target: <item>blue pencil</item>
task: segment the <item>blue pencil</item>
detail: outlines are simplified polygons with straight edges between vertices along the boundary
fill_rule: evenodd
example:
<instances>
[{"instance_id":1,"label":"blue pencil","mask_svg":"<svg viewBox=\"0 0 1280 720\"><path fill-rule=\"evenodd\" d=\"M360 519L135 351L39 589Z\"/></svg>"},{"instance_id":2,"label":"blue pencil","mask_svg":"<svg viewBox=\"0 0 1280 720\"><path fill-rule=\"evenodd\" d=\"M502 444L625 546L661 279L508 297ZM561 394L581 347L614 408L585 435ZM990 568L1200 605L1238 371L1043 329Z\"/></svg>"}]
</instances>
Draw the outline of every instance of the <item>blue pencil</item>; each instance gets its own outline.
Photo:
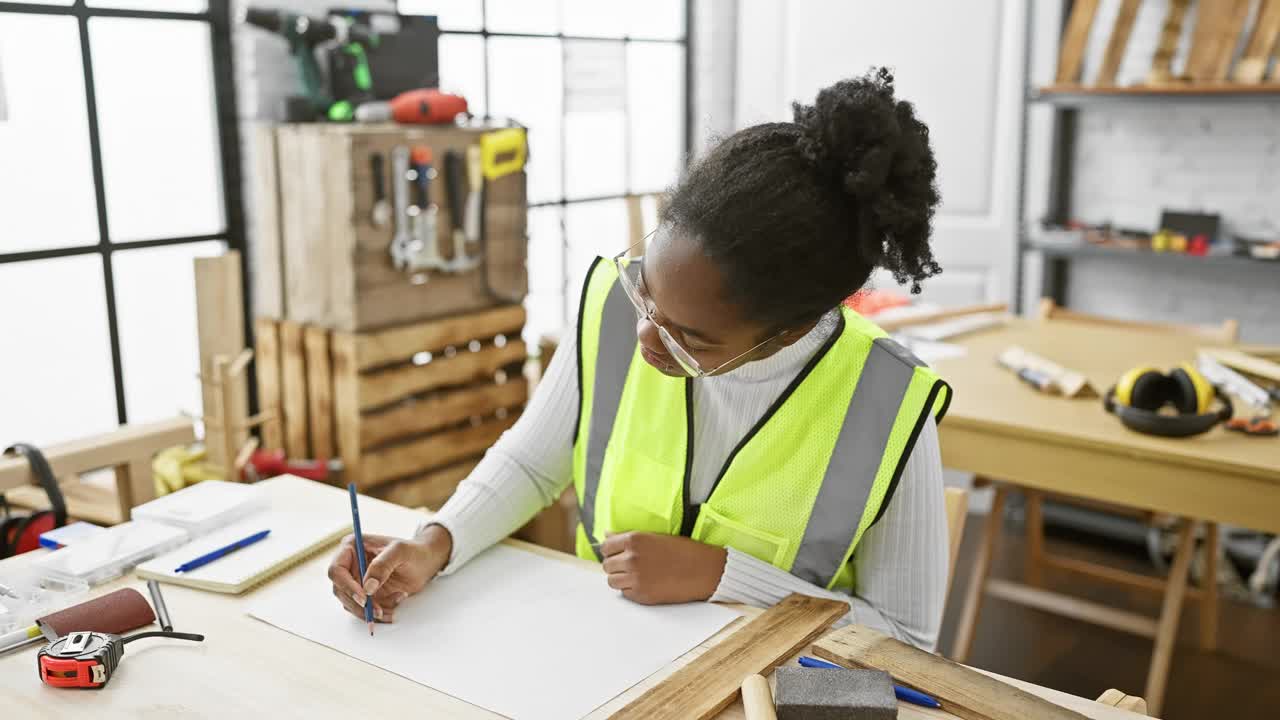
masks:
<instances>
[{"instance_id":1,"label":"blue pencil","mask_svg":"<svg viewBox=\"0 0 1280 720\"><path fill-rule=\"evenodd\" d=\"M899 700L928 708L940 708L941 704L933 698L921 692L894 684L895 695ZM811 657L803 656L798 661L801 666L811 668L826 668L841 669L841 666Z\"/></svg>"},{"instance_id":2,"label":"blue pencil","mask_svg":"<svg viewBox=\"0 0 1280 720\"><path fill-rule=\"evenodd\" d=\"M365 575L367 571L367 562L362 533L358 508L356 484L352 482L348 486L353 523L354 544L356 551L360 581L363 585ZM364 612L370 636L373 635L374 622L372 598L366 596L364 604Z\"/></svg>"},{"instance_id":3,"label":"blue pencil","mask_svg":"<svg viewBox=\"0 0 1280 720\"><path fill-rule=\"evenodd\" d=\"M266 538L270 532L269 529L258 532L182 564L174 570L175 574L189 572Z\"/></svg>"}]
</instances>

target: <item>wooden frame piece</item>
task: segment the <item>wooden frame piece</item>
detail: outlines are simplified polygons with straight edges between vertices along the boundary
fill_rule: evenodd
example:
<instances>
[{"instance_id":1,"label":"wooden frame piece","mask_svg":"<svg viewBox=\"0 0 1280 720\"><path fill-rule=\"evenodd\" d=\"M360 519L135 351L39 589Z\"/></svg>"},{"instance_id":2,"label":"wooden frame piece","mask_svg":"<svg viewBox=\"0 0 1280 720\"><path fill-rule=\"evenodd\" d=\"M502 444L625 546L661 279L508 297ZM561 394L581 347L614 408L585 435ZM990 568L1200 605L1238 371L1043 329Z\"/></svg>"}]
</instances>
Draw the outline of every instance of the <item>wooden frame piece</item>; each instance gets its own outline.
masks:
<instances>
[{"instance_id":1,"label":"wooden frame piece","mask_svg":"<svg viewBox=\"0 0 1280 720\"><path fill-rule=\"evenodd\" d=\"M219 256L194 259L194 267L197 307L197 325L202 382L203 408L218 408L219 417L248 417L248 376L243 373L226 375L226 388L215 383L215 359L220 356L231 359L243 351L245 340L243 291L240 270L240 252L232 250ZM248 439L248 428L210 426L205 428L205 442L215 455L221 455L225 448L234 447L232 458Z\"/></svg>"},{"instance_id":2,"label":"wooden frame piece","mask_svg":"<svg viewBox=\"0 0 1280 720\"><path fill-rule=\"evenodd\" d=\"M1094 84L1099 85L1114 85L1132 30L1142 0L1123 0L1109 37L1102 64Z\"/></svg>"},{"instance_id":3,"label":"wooden frame piece","mask_svg":"<svg viewBox=\"0 0 1280 720\"><path fill-rule=\"evenodd\" d=\"M1177 50L1182 32L1182 26L1192 0L1170 0L1169 7L1164 20L1156 49L1153 54L1152 64L1146 80L1149 85L1163 85L1177 80L1172 69L1172 62Z\"/></svg>"},{"instance_id":4,"label":"wooden frame piece","mask_svg":"<svg viewBox=\"0 0 1280 720\"><path fill-rule=\"evenodd\" d=\"M1280 0L1262 0L1248 41L1233 71L1232 80L1243 83L1262 83L1270 61L1280 39Z\"/></svg>"},{"instance_id":5,"label":"wooden frame piece","mask_svg":"<svg viewBox=\"0 0 1280 720\"><path fill-rule=\"evenodd\" d=\"M1060 46L1059 57L1055 81L1064 84L1079 82L1088 38L1100 0L1077 0L1073 5L1071 14Z\"/></svg>"}]
</instances>

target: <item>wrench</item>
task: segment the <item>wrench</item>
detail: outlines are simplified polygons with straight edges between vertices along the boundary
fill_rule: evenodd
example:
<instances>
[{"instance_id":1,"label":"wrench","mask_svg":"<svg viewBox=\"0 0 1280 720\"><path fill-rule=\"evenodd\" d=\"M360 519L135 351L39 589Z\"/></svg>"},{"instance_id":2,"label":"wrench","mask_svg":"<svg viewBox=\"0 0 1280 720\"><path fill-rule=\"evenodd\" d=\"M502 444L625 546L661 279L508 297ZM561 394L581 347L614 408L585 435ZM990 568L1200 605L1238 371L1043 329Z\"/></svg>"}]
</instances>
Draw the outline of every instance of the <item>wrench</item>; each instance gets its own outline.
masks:
<instances>
[{"instance_id":1,"label":"wrench","mask_svg":"<svg viewBox=\"0 0 1280 720\"><path fill-rule=\"evenodd\" d=\"M408 268L408 255L414 238L409 229L409 210L407 182L409 173L410 153L407 146L396 146L392 152L392 165L394 216L396 226L394 235L389 248L394 267L403 271Z\"/></svg>"}]
</instances>

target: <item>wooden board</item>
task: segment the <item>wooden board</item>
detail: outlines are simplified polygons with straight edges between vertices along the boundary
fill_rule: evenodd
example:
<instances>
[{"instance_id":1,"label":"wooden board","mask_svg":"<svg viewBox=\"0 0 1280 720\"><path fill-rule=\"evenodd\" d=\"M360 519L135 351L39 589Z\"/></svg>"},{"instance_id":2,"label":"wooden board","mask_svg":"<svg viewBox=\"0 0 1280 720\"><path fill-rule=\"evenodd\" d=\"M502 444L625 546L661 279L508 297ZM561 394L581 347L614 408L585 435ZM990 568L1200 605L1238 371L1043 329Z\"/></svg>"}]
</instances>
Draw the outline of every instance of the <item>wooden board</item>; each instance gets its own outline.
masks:
<instances>
[{"instance_id":1,"label":"wooden board","mask_svg":"<svg viewBox=\"0 0 1280 720\"><path fill-rule=\"evenodd\" d=\"M831 633L814 644L814 652L818 656L847 667L879 669L890 673L898 684L914 688L937 699L950 713L969 720L1024 720L1028 718L1047 720L1083 720L1086 716L1056 705L1020 689L862 626L851 625Z\"/></svg>"},{"instance_id":2,"label":"wooden board","mask_svg":"<svg viewBox=\"0 0 1280 720\"><path fill-rule=\"evenodd\" d=\"M194 265L197 305L197 326L204 413L212 415L223 401L214 385L214 357L236 357L245 348L244 306L240 255L238 251L229 251L220 256L194 259ZM230 403L223 418L243 418L248 416L248 377L243 374L231 379L231 388L226 397ZM248 438L247 428L233 428L229 439L223 431L224 424L206 424L204 445L211 449L220 449L230 446L241 447Z\"/></svg>"},{"instance_id":3,"label":"wooden board","mask_svg":"<svg viewBox=\"0 0 1280 720\"><path fill-rule=\"evenodd\" d=\"M249 241L252 248L253 312L255 316L286 317L286 310L283 282L284 267L280 209L280 188L278 174L278 151L275 126L270 124L256 124L253 130L253 234Z\"/></svg>"},{"instance_id":4,"label":"wooden board","mask_svg":"<svg viewBox=\"0 0 1280 720\"><path fill-rule=\"evenodd\" d=\"M373 448L391 441L436 430L458 424L474 416L486 417L493 415L499 408L513 408L523 405L528 399L528 383L522 376L500 384L490 382L430 395L420 399L410 399L382 411L365 414L361 419L359 432L361 447L365 449Z\"/></svg>"},{"instance_id":5,"label":"wooden board","mask_svg":"<svg viewBox=\"0 0 1280 720\"><path fill-rule=\"evenodd\" d=\"M257 380L259 408L267 418L261 426L261 440L263 449L284 449L281 383L281 357L278 322L269 318L259 318L255 323L255 371Z\"/></svg>"},{"instance_id":6,"label":"wooden board","mask_svg":"<svg viewBox=\"0 0 1280 720\"><path fill-rule=\"evenodd\" d=\"M460 347L453 357L436 357L429 363L422 365L408 365L376 373L363 375L359 379L359 403L362 410L377 408L399 400L409 395L449 386L466 384L492 377L501 368L527 360L527 349L522 341L507 342L503 347L489 346L475 352Z\"/></svg>"},{"instance_id":7,"label":"wooden board","mask_svg":"<svg viewBox=\"0 0 1280 720\"><path fill-rule=\"evenodd\" d=\"M504 334L513 339L517 338L526 321L526 311L521 305L506 305L473 313L358 335L354 338L357 367L361 371L385 365L407 361L418 352L438 352L451 345L462 346L472 339L489 338Z\"/></svg>"},{"instance_id":8,"label":"wooden board","mask_svg":"<svg viewBox=\"0 0 1280 720\"><path fill-rule=\"evenodd\" d=\"M1233 72L1232 79L1237 82L1254 83L1262 82L1268 67L1270 60L1280 38L1280 0L1262 0L1247 44Z\"/></svg>"},{"instance_id":9,"label":"wooden board","mask_svg":"<svg viewBox=\"0 0 1280 720\"><path fill-rule=\"evenodd\" d=\"M1198 4L1196 22L1186 66L1185 73L1193 82L1213 82L1225 80L1237 42L1248 16L1250 0L1200 0Z\"/></svg>"},{"instance_id":10,"label":"wooden board","mask_svg":"<svg viewBox=\"0 0 1280 720\"><path fill-rule=\"evenodd\" d=\"M1098 85L1114 85L1119 68L1124 56L1132 29L1142 0L1123 0L1111 32L1105 52L1103 62L1095 82Z\"/></svg>"},{"instance_id":11,"label":"wooden board","mask_svg":"<svg viewBox=\"0 0 1280 720\"><path fill-rule=\"evenodd\" d=\"M703 720L713 717L738 698L742 681L749 675L766 673L785 661L811 642L849 610L845 602L816 598L793 593L776 605L753 619L728 638L688 664L613 715L613 720Z\"/></svg>"},{"instance_id":12,"label":"wooden board","mask_svg":"<svg viewBox=\"0 0 1280 720\"><path fill-rule=\"evenodd\" d=\"M480 457L473 457L452 465L419 476L407 478L374 488L368 492L371 496L397 504L412 508L425 507L437 511L453 493L459 483L466 478L479 462Z\"/></svg>"},{"instance_id":13,"label":"wooden board","mask_svg":"<svg viewBox=\"0 0 1280 720\"><path fill-rule=\"evenodd\" d=\"M356 481L361 490L389 482L396 479L420 473L452 464L485 451L513 424L520 413L510 412L503 418L494 417L475 425L428 435L416 440L382 449L361 453L361 477Z\"/></svg>"},{"instance_id":14,"label":"wooden board","mask_svg":"<svg viewBox=\"0 0 1280 720\"><path fill-rule=\"evenodd\" d=\"M1091 27L1099 4L1099 0L1077 0L1073 6L1071 15L1060 46L1058 69L1056 75L1056 83L1076 83L1080 78L1084 55Z\"/></svg>"},{"instance_id":15,"label":"wooden board","mask_svg":"<svg viewBox=\"0 0 1280 720\"><path fill-rule=\"evenodd\" d=\"M1151 84L1161 84L1171 82L1174 78L1172 64L1181 36L1183 23L1191 0L1170 0L1169 7L1164 20L1156 49L1153 54L1152 63L1147 82Z\"/></svg>"},{"instance_id":16,"label":"wooden board","mask_svg":"<svg viewBox=\"0 0 1280 720\"><path fill-rule=\"evenodd\" d=\"M359 392L359 382L354 335L343 333L334 333L331 338L331 357L333 365L333 381L335 424L339 452L344 468L344 479L349 482L362 483L361 452L361 422Z\"/></svg>"},{"instance_id":17,"label":"wooden board","mask_svg":"<svg viewBox=\"0 0 1280 720\"><path fill-rule=\"evenodd\" d=\"M286 321L280 323L282 407L283 411L285 446L287 456L293 459L310 459L306 366L303 325Z\"/></svg>"},{"instance_id":18,"label":"wooden board","mask_svg":"<svg viewBox=\"0 0 1280 720\"><path fill-rule=\"evenodd\" d=\"M1208 355L1224 365L1244 373L1280 383L1280 363L1253 356L1233 349L1219 348L1201 349L1204 354Z\"/></svg>"},{"instance_id":19,"label":"wooden board","mask_svg":"<svg viewBox=\"0 0 1280 720\"><path fill-rule=\"evenodd\" d=\"M329 332L323 328L307 327L304 332L304 341L306 357L308 420L310 432L311 457L328 459L336 455L333 422L334 417Z\"/></svg>"}]
</instances>

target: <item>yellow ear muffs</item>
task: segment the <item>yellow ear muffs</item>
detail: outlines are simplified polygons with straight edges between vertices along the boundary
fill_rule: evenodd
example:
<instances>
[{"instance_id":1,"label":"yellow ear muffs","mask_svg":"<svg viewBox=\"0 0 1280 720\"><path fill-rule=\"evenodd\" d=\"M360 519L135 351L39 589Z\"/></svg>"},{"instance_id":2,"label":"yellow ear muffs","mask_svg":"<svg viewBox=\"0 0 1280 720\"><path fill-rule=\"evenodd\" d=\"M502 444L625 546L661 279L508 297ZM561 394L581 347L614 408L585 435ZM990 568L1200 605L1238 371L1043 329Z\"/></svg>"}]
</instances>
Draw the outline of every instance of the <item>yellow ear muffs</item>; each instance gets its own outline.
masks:
<instances>
[{"instance_id":1,"label":"yellow ear muffs","mask_svg":"<svg viewBox=\"0 0 1280 720\"><path fill-rule=\"evenodd\" d=\"M1194 388L1194 393L1196 400L1195 413L1200 414L1207 412L1215 397L1215 388L1191 363L1183 362L1179 367L1184 371Z\"/></svg>"},{"instance_id":2,"label":"yellow ear muffs","mask_svg":"<svg viewBox=\"0 0 1280 720\"><path fill-rule=\"evenodd\" d=\"M1127 406L1132 404L1133 392L1134 387L1138 380L1140 378L1147 373L1152 373L1157 372L1153 367L1146 366L1132 368L1123 374L1117 382L1115 388L1115 402Z\"/></svg>"}]
</instances>

